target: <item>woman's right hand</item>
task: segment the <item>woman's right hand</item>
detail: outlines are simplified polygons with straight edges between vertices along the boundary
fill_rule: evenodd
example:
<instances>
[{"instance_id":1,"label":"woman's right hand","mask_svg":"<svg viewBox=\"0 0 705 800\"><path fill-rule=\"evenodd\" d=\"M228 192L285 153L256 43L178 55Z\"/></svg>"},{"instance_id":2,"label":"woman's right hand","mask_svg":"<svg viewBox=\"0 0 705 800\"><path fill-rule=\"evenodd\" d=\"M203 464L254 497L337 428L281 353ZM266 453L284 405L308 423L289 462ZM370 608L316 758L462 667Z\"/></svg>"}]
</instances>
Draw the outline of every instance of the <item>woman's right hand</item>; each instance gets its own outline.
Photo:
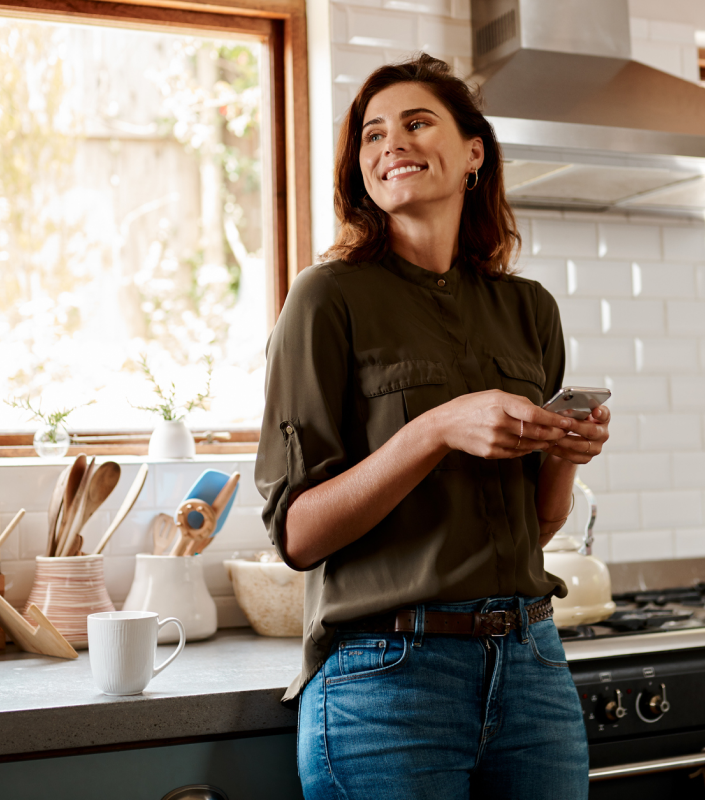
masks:
<instances>
[{"instance_id":1,"label":"woman's right hand","mask_svg":"<svg viewBox=\"0 0 705 800\"><path fill-rule=\"evenodd\" d=\"M535 450L548 450L554 442L563 438L571 429L573 420L535 406L528 398L497 390L489 390L460 396L432 410L443 443L451 450L459 450L488 459L514 458L523 456Z\"/></svg>"}]
</instances>

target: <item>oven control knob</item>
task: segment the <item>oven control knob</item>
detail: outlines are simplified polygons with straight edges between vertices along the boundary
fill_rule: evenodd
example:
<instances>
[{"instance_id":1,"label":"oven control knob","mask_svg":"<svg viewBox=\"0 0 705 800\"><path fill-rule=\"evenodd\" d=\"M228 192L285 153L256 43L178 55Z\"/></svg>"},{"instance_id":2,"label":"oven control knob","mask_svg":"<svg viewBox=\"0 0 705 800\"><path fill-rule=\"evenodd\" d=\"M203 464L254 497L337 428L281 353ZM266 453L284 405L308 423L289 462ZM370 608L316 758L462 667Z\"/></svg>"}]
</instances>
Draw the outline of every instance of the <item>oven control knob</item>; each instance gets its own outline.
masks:
<instances>
[{"instance_id":1,"label":"oven control knob","mask_svg":"<svg viewBox=\"0 0 705 800\"><path fill-rule=\"evenodd\" d=\"M644 707L644 712L651 717L658 717L666 713L670 710L670 704L667 697L665 684L661 683L660 686L661 694L654 694L645 698Z\"/></svg>"},{"instance_id":2,"label":"oven control knob","mask_svg":"<svg viewBox=\"0 0 705 800\"><path fill-rule=\"evenodd\" d=\"M627 711L622 704L622 694L620 690L616 688L615 693L616 699L607 703L604 708L604 714L608 721L613 721L626 717Z\"/></svg>"}]
</instances>

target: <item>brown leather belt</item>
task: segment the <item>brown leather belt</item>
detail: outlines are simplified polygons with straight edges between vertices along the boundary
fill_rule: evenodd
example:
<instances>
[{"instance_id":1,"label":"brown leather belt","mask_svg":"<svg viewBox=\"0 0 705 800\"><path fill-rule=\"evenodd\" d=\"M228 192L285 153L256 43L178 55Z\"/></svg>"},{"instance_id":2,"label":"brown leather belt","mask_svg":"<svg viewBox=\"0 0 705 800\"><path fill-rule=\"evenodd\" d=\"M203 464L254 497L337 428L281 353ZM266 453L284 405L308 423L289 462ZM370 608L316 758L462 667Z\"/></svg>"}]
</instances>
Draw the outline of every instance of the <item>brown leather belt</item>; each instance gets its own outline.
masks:
<instances>
[{"instance_id":1,"label":"brown leather belt","mask_svg":"<svg viewBox=\"0 0 705 800\"><path fill-rule=\"evenodd\" d=\"M521 614L516 608L512 610L500 610L482 613L478 612L465 613L426 611L424 619L424 634L435 634L502 637L507 635L510 630L521 628ZM402 609L395 612L344 623L339 626L339 630L377 633L406 632L414 633L416 628L416 611L412 609ZM554 612L550 598L545 598L526 606L529 624L535 623L551 618Z\"/></svg>"}]
</instances>

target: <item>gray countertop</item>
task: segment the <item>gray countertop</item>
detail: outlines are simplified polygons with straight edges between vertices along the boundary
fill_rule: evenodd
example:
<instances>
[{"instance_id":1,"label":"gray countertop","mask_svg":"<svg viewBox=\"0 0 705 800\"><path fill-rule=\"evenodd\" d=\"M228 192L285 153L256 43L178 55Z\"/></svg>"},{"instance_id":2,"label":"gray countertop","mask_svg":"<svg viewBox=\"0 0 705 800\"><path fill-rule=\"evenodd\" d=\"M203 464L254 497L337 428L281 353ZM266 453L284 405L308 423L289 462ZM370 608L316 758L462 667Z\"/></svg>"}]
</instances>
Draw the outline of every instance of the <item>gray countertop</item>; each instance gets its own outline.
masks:
<instances>
[{"instance_id":1,"label":"gray countertop","mask_svg":"<svg viewBox=\"0 0 705 800\"><path fill-rule=\"evenodd\" d=\"M0 657L0 755L9 755L239 732L253 732L296 725L296 713L282 706L279 701L285 689L301 670L301 639L279 639L258 636L249 629L226 629L206 641L189 643L171 665L153 679L143 694L129 697L109 697L101 693L93 683L87 651L80 651L78 659L70 661L39 656L10 649ZM158 646L157 663L161 663L173 650L175 645Z\"/></svg>"}]
</instances>

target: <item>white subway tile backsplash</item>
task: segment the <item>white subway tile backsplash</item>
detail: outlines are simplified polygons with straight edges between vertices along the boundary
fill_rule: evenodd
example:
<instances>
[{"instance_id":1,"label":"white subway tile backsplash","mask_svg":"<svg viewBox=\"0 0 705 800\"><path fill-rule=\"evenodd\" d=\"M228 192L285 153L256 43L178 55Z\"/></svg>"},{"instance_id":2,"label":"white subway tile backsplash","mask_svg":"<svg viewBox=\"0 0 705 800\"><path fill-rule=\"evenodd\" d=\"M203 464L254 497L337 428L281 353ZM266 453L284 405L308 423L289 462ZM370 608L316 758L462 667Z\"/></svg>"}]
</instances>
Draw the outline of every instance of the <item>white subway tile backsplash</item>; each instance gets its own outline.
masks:
<instances>
[{"instance_id":1,"label":"white subway tile backsplash","mask_svg":"<svg viewBox=\"0 0 705 800\"><path fill-rule=\"evenodd\" d=\"M610 298L610 316L611 324L608 332L615 334L650 335L658 335L663 333L665 328L664 319L664 303L660 300L645 300L639 299L627 300Z\"/></svg>"},{"instance_id":2,"label":"white subway tile backsplash","mask_svg":"<svg viewBox=\"0 0 705 800\"><path fill-rule=\"evenodd\" d=\"M671 400L672 408L677 411L692 410L696 411L701 410L705 410L705 375L701 376L673 376L671 379Z\"/></svg>"},{"instance_id":3,"label":"white subway tile backsplash","mask_svg":"<svg viewBox=\"0 0 705 800\"><path fill-rule=\"evenodd\" d=\"M607 451L606 456L607 468L610 490L615 491L656 489L661 490L669 488L671 484L670 458L668 454L660 453L655 454L641 453L611 453ZM609 448L610 440L606 446Z\"/></svg>"},{"instance_id":4,"label":"white subway tile backsplash","mask_svg":"<svg viewBox=\"0 0 705 800\"><path fill-rule=\"evenodd\" d=\"M563 329L566 334L578 334L582 333L593 334L599 334L602 330L602 312L600 300L594 299L589 299L557 297Z\"/></svg>"},{"instance_id":5,"label":"white subway tile backsplash","mask_svg":"<svg viewBox=\"0 0 705 800\"><path fill-rule=\"evenodd\" d=\"M628 493L624 492L617 493L595 492L598 511L598 524L600 532L606 532L628 530L636 530L640 528L639 502L639 495L635 492Z\"/></svg>"},{"instance_id":6,"label":"white subway tile backsplash","mask_svg":"<svg viewBox=\"0 0 705 800\"><path fill-rule=\"evenodd\" d=\"M654 68L681 77L681 64L680 47L679 43L663 42L658 42L642 39L632 40L632 59L644 63Z\"/></svg>"},{"instance_id":7,"label":"white subway tile backsplash","mask_svg":"<svg viewBox=\"0 0 705 800\"><path fill-rule=\"evenodd\" d=\"M111 556L129 556L138 553L151 553L153 549L153 540L150 535L150 526L154 518L159 512L153 509L133 509L111 538L107 546L107 553ZM175 508L165 509L165 513L172 514Z\"/></svg>"},{"instance_id":8,"label":"white subway tile backsplash","mask_svg":"<svg viewBox=\"0 0 705 800\"><path fill-rule=\"evenodd\" d=\"M609 287L610 298L615 297L632 297L632 275L631 264L622 261L590 260L575 259L569 261L569 269L574 276L574 285L570 287L570 295L592 297L603 297L605 293L605 287Z\"/></svg>"},{"instance_id":9,"label":"white subway tile backsplash","mask_svg":"<svg viewBox=\"0 0 705 800\"><path fill-rule=\"evenodd\" d=\"M533 281L537 281L555 297L564 297L567 291L565 259L557 258L532 258L521 261L519 274L523 278L527 278Z\"/></svg>"},{"instance_id":10,"label":"white subway tile backsplash","mask_svg":"<svg viewBox=\"0 0 705 800\"><path fill-rule=\"evenodd\" d=\"M38 555L44 555L47 547L48 539L48 517L46 512L27 512L12 535L20 537L20 550L19 557L23 560L33 560Z\"/></svg>"},{"instance_id":11,"label":"white subway tile backsplash","mask_svg":"<svg viewBox=\"0 0 705 800\"><path fill-rule=\"evenodd\" d=\"M687 453L672 453L673 473L673 485L677 488L700 488L705 489L705 452L691 452Z\"/></svg>"},{"instance_id":12,"label":"white subway tile backsplash","mask_svg":"<svg viewBox=\"0 0 705 800\"><path fill-rule=\"evenodd\" d=\"M668 300L666 306L669 334L678 336L680 335L705 336L705 301L696 301Z\"/></svg>"},{"instance_id":13,"label":"white subway tile backsplash","mask_svg":"<svg viewBox=\"0 0 705 800\"><path fill-rule=\"evenodd\" d=\"M629 373L636 369L634 339L618 338L576 336L569 339L570 372L585 371L612 371L617 370Z\"/></svg>"},{"instance_id":14,"label":"white subway tile backsplash","mask_svg":"<svg viewBox=\"0 0 705 800\"><path fill-rule=\"evenodd\" d=\"M431 14L449 17L452 13L452 5L451 0L383 0L382 4L385 9L397 11L404 11L423 14Z\"/></svg>"},{"instance_id":15,"label":"white subway tile backsplash","mask_svg":"<svg viewBox=\"0 0 705 800\"><path fill-rule=\"evenodd\" d=\"M602 224L598 226L599 235L600 251L604 256L611 259L620 258L635 260L643 259L653 261L661 260L661 232L659 226L638 225L625 223L626 224Z\"/></svg>"},{"instance_id":16,"label":"white subway tile backsplash","mask_svg":"<svg viewBox=\"0 0 705 800\"><path fill-rule=\"evenodd\" d=\"M19 465L10 469L1 469L0 474L0 512L8 512L13 514L23 507L27 511L46 511L53 489L58 478L63 469L63 465L32 464L32 466Z\"/></svg>"},{"instance_id":17,"label":"white subway tile backsplash","mask_svg":"<svg viewBox=\"0 0 705 800\"><path fill-rule=\"evenodd\" d=\"M675 531L675 558L699 558L705 556L705 528L689 528Z\"/></svg>"},{"instance_id":18,"label":"white subway tile backsplash","mask_svg":"<svg viewBox=\"0 0 705 800\"><path fill-rule=\"evenodd\" d=\"M237 467L241 474L240 481L238 485L238 489L234 504L238 506L249 506L262 507L264 500L256 487L254 478L255 464L254 459L249 461L241 461Z\"/></svg>"},{"instance_id":19,"label":"white subway tile backsplash","mask_svg":"<svg viewBox=\"0 0 705 800\"><path fill-rule=\"evenodd\" d=\"M648 529L659 528L691 527L703 524L702 492L696 491L681 491L657 491L645 492L641 494L641 515L643 527Z\"/></svg>"},{"instance_id":20,"label":"white subway tile backsplash","mask_svg":"<svg viewBox=\"0 0 705 800\"><path fill-rule=\"evenodd\" d=\"M397 11L378 11L374 9L363 9L350 6L347 10L348 14L347 23L348 44L376 47L388 47L406 50L410 44L416 41L417 19L415 15Z\"/></svg>"},{"instance_id":21,"label":"white subway tile backsplash","mask_svg":"<svg viewBox=\"0 0 705 800\"><path fill-rule=\"evenodd\" d=\"M649 39L649 19L630 16L630 32L632 40L637 39Z\"/></svg>"},{"instance_id":22,"label":"white subway tile backsplash","mask_svg":"<svg viewBox=\"0 0 705 800\"><path fill-rule=\"evenodd\" d=\"M332 72L335 83L350 84L356 86L362 83L368 75L380 66L384 64L385 60L383 51L369 48L361 48L337 46L333 52L333 67Z\"/></svg>"},{"instance_id":23,"label":"white subway tile backsplash","mask_svg":"<svg viewBox=\"0 0 705 800\"><path fill-rule=\"evenodd\" d=\"M134 575L136 562L134 555L122 557L114 556L104 559L105 584L109 595L114 604L123 603L130 589Z\"/></svg>"},{"instance_id":24,"label":"white subway tile backsplash","mask_svg":"<svg viewBox=\"0 0 705 800\"><path fill-rule=\"evenodd\" d=\"M642 450L658 450L662 451L683 450L697 450L702 447L701 428L701 418L695 414L654 414L652 415L639 415L640 446Z\"/></svg>"},{"instance_id":25,"label":"white subway tile backsplash","mask_svg":"<svg viewBox=\"0 0 705 800\"><path fill-rule=\"evenodd\" d=\"M696 293L699 298L705 298L705 265L699 265L695 267L696 285Z\"/></svg>"},{"instance_id":26,"label":"white subway tile backsplash","mask_svg":"<svg viewBox=\"0 0 705 800\"><path fill-rule=\"evenodd\" d=\"M612 535L608 533L597 533L593 535L592 555L598 559L606 563L610 563L612 559L611 543Z\"/></svg>"},{"instance_id":27,"label":"white subway tile backsplash","mask_svg":"<svg viewBox=\"0 0 705 800\"><path fill-rule=\"evenodd\" d=\"M607 473L605 456L603 450L603 453L594 458L587 464L578 466L578 475L593 492L602 492L608 489ZM583 509L586 509L584 502L579 500L580 492L576 492L576 509L580 511L582 523L584 522Z\"/></svg>"},{"instance_id":28,"label":"white subway tile backsplash","mask_svg":"<svg viewBox=\"0 0 705 800\"><path fill-rule=\"evenodd\" d=\"M612 416L609 427L610 438L607 443L607 447L610 453L615 452L625 452L636 451L639 447L639 429L638 416L621 413ZM611 405L611 399L608 405Z\"/></svg>"},{"instance_id":29,"label":"white subway tile backsplash","mask_svg":"<svg viewBox=\"0 0 705 800\"><path fill-rule=\"evenodd\" d=\"M673 338L652 338L644 337L639 339L641 352L640 363L637 364L637 370L644 373L657 372L663 374L682 372L695 372L699 370L699 348L697 339Z\"/></svg>"},{"instance_id":30,"label":"white subway tile backsplash","mask_svg":"<svg viewBox=\"0 0 705 800\"><path fill-rule=\"evenodd\" d=\"M689 24L653 19L649 21L649 38L656 40L675 42L687 44L694 44L695 40L695 27Z\"/></svg>"},{"instance_id":31,"label":"white subway tile backsplash","mask_svg":"<svg viewBox=\"0 0 705 800\"><path fill-rule=\"evenodd\" d=\"M660 531L618 532L611 533L611 563L617 563L670 559L674 557L673 533L669 530L658 530Z\"/></svg>"},{"instance_id":32,"label":"white subway tile backsplash","mask_svg":"<svg viewBox=\"0 0 705 800\"><path fill-rule=\"evenodd\" d=\"M681 57L681 74L684 79L700 84L700 75L699 54L697 46L691 45L680 45Z\"/></svg>"},{"instance_id":33,"label":"white subway tile backsplash","mask_svg":"<svg viewBox=\"0 0 705 800\"><path fill-rule=\"evenodd\" d=\"M547 256L560 256L576 258L598 258L598 248L597 225L590 222L582 222L535 218L532 222L532 251L534 255Z\"/></svg>"},{"instance_id":34,"label":"white subway tile backsplash","mask_svg":"<svg viewBox=\"0 0 705 800\"><path fill-rule=\"evenodd\" d=\"M470 20L470 4L465 0L452 0L452 16L457 19ZM468 55L471 56L470 51L468 51Z\"/></svg>"},{"instance_id":35,"label":"white subway tile backsplash","mask_svg":"<svg viewBox=\"0 0 705 800\"><path fill-rule=\"evenodd\" d=\"M19 524L5 541L0 550L0 574L2 571L2 562L9 560L19 559L20 555L20 541ZM0 532L5 530L15 516L15 513L0 513Z\"/></svg>"},{"instance_id":36,"label":"white subway tile backsplash","mask_svg":"<svg viewBox=\"0 0 705 800\"><path fill-rule=\"evenodd\" d=\"M22 609L28 597L33 583L35 571L35 560L2 561L2 571L5 577L5 599L14 606Z\"/></svg>"},{"instance_id":37,"label":"white subway tile backsplash","mask_svg":"<svg viewBox=\"0 0 705 800\"><path fill-rule=\"evenodd\" d=\"M667 378L642 376L634 377L626 376L614 377L610 376L612 395L610 399L610 406L614 413L626 411L645 412L668 411L669 405L669 390Z\"/></svg>"},{"instance_id":38,"label":"white subway tile backsplash","mask_svg":"<svg viewBox=\"0 0 705 800\"><path fill-rule=\"evenodd\" d=\"M694 267L688 264L660 263L656 264L640 262L638 266L640 271L641 285L640 297L649 298L679 297L692 298L695 292Z\"/></svg>"},{"instance_id":39,"label":"white subway tile backsplash","mask_svg":"<svg viewBox=\"0 0 705 800\"><path fill-rule=\"evenodd\" d=\"M665 226L661 229L663 233L664 255L665 260L684 261L692 261L705 260L705 226Z\"/></svg>"},{"instance_id":40,"label":"white subway tile backsplash","mask_svg":"<svg viewBox=\"0 0 705 800\"><path fill-rule=\"evenodd\" d=\"M467 56L471 37L469 21L433 18L419 20L418 31L418 48L436 57L459 56Z\"/></svg>"},{"instance_id":41,"label":"white subway tile backsplash","mask_svg":"<svg viewBox=\"0 0 705 800\"><path fill-rule=\"evenodd\" d=\"M330 4L330 21L331 41L344 44L348 42L348 9L342 5L334 4Z\"/></svg>"}]
</instances>

